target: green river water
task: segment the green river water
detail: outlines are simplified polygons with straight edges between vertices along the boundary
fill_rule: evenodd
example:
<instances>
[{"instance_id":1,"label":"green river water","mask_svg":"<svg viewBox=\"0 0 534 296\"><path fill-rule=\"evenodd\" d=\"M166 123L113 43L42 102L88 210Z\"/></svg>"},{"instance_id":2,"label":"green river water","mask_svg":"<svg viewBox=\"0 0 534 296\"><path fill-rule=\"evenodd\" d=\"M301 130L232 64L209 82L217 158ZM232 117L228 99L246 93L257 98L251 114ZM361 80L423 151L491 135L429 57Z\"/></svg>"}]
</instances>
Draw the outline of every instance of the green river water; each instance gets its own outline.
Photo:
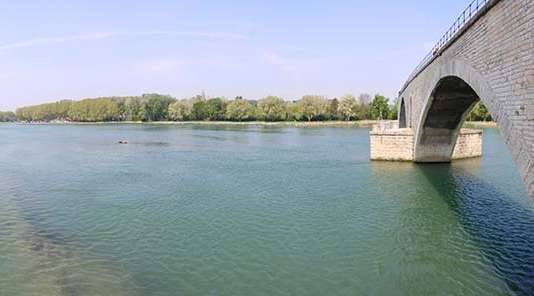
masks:
<instances>
[{"instance_id":1,"label":"green river water","mask_svg":"<svg viewBox=\"0 0 534 296\"><path fill-rule=\"evenodd\" d=\"M497 129L484 130L484 154L483 158L438 165L420 165L369 161L368 129L350 128L286 128L135 125L26 125L4 124L0 126L0 295L511 295L534 294L534 204L528 197L508 151ZM129 145L116 144L119 139L129 139Z\"/></svg>"}]
</instances>

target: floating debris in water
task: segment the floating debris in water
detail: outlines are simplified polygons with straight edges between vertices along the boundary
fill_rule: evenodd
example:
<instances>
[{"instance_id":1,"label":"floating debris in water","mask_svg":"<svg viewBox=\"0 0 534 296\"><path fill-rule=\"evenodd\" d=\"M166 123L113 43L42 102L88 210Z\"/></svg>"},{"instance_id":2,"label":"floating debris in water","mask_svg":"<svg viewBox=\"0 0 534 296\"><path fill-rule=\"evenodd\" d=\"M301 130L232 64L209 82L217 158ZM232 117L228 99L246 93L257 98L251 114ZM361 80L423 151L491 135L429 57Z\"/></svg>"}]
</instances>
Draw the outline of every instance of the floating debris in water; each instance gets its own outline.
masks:
<instances>
[{"instance_id":1,"label":"floating debris in water","mask_svg":"<svg viewBox=\"0 0 534 296\"><path fill-rule=\"evenodd\" d=\"M121 144L128 144L128 140L119 140L118 143Z\"/></svg>"}]
</instances>

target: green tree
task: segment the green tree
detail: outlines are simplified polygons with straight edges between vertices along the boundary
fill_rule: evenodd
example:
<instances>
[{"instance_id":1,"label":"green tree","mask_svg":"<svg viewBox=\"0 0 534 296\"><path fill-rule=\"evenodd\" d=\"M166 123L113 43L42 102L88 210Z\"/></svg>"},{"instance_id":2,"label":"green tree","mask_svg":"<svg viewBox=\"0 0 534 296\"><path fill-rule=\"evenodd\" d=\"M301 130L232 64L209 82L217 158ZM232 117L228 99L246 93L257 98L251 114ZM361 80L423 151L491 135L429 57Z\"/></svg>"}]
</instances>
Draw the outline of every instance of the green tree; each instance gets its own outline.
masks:
<instances>
[{"instance_id":1,"label":"green tree","mask_svg":"<svg viewBox=\"0 0 534 296\"><path fill-rule=\"evenodd\" d=\"M370 119L370 106L369 104L365 105L361 105L360 103L359 108L357 115L357 118L360 120L366 120Z\"/></svg>"},{"instance_id":2,"label":"green tree","mask_svg":"<svg viewBox=\"0 0 534 296\"><path fill-rule=\"evenodd\" d=\"M310 121L326 117L328 105L327 101L324 97L315 95L308 95L302 97L302 99L297 102L297 104L303 117Z\"/></svg>"},{"instance_id":3,"label":"green tree","mask_svg":"<svg viewBox=\"0 0 534 296\"><path fill-rule=\"evenodd\" d=\"M467 118L468 121L490 121L493 119L492 118L490 114L485 105L480 102L478 102L473 108L469 114Z\"/></svg>"},{"instance_id":4,"label":"green tree","mask_svg":"<svg viewBox=\"0 0 534 296\"><path fill-rule=\"evenodd\" d=\"M28 121L48 121L58 119L66 119L68 116L68 112L73 101L67 100L63 100L56 102L24 107L17 109L16 112L17 117L21 120Z\"/></svg>"},{"instance_id":5,"label":"green tree","mask_svg":"<svg viewBox=\"0 0 534 296\"><path fill-rule=\"evenodd\" d=\"M240 98L236 98L236 99L228 103L225 115L226 119L236 121L245 121L254 119L255 110L253 106L247 100Z\"/></svg>"},{"instance_id":6,"label":"green tree","mask_svg":"<svg viewBox=\"0 0 534 296\"><path fill-rule=\"evenodd\" d=\"M359 118L358 118L359 112L359 105L355 97L354 96L349 94L342 97L338 108L339 112L343 117L346 121L355 120L353 119L361 119Z\"/></svg>"},{"instance_id":7,"label":"green tree","mask_svg":"<svg viewBox=\"0 0 534 296\"><path fill-rule=\"evenodd\" d=\"M192 115L192 102L189 100L180 100L169 105L169 110L168 115L170 120L177 121L183 121L190 120Z\"/></svg>"},{"instance_id":8,"label":"green tree","mask_svg":"<svg viewBox=\"0 0 534 296\"><path fill-rule=\"evenodd\" d=\"M328 118L332 120L337 120L341 118L339 111L339 102L337 98L333 98L335 99L330 100L328 107L327 114L328 112Z\"/></svg>"},{"instance_id":9,"label":"green tree","mask_svg":"<svg viewBox=\"0 0 534 296\"><path fill-rule=\"evenodd\" d=\"M283 99L273 96L269 96L262 99L257 103L258 117L266 121L281 121L287 119L287 111L286 104Z\"/></svg>"},{"instance_id":10,"label":"green tree","mask_svg":"<svg viewBox=\"0 0 534 296\"><path fill-rule=\"evenodd\" d=\"M192 105L191 118L192 120L203 121L201 120L206 120L208 117L208 108L207 103L206 101L202 99L203 100L195 100Z\"/></svg>"},{"instance_id":11,"label":"green tree","mask_svg":"<svg viewBox=\"0 0 534 296\"><path fill-rule=\"evenodd\" d=\"M127 119L127 113L126 98L124 97L112 97L111 100L117 105L118 111L118 115L117 117L119 121L123 121Z\"/></svg>"},{"instance_id":12,"label":"green tree","mask_svg":"<svg viewBox=\"0 0 534 296\"><path fill-rule=\"evenodd\" d=\"M223 99L219 98L211 98L213 99L209 99L206 103L206 111L207 119L211 121L223 120L224 119L225 111L225 103Z\"/></svg>"},{"instance_id":13,"label":"green tree","mask_svg":"<svg viewBox=\"0 0 534 296\"><path fill-rule=\"evenodd\" d=\"M140 121L145 120L146 116L145 108L145 104L144 103L140 97L130 97L125 99L124 106L124 112L125 112L124 116L125 120L132 121Z\"/></svg>"},{"instance_id":14,"label":"green tree","mask_svg":"<svg viewBox=\"0 0 534 296\"><path fill-rule=\"evenodd\" d=\"M145 107L145 119L148 121L157 121L166 120L168 115L168 108L170 104L177 100L169 96L162 95L156 94L145 94L141 97L146 100Z\"/></svg>"},{"instance_id":15,"label":"green tree","mask_svg":"<svg viewBox=\"0 0 534 296\"><path fill-rule=\"evenodd\" d=\"M117 104L111 100L107 98L99 98L97 99L86 99L72 103L68 113L68 117L73 121L88 122L92 122L109 121L118 120L119 114L119 110Z\"/></svg>"},{"instance_id":16,"label":"green tree","mask_svg":"<svg viewBox=\"0 0 534 296\"><path fill-rule=\"evenodd\" d=\"M287 116L287 120L296 121L297 121L301 120L302 116L299 105L298 106L297 102L293 101L294 102L289 102L286 104Z\"/></svg>"},{"instance_id":17,"label":"green tree","mask_svg":"<svg viewBox=\"0 0 534 296\"><path fill-rule=\"evenodd\" d=\"M398 119L399 103L399 98L395 99L394 103L391 107L389 111L388 116L387 118L390 120L396 120Z\"/></svg>"},{"instance_id":18,"label":"green tree","mask_svg":"<svg viewBox=\"0 0 534 296\"><path fill-rule=\"evenodd\" d=\"M370 118L374 120L381 120L386 119L389 114L389 110L388 99L383 96L376 94L371 104L369 112Z\"/></svg>"}]
</instances>

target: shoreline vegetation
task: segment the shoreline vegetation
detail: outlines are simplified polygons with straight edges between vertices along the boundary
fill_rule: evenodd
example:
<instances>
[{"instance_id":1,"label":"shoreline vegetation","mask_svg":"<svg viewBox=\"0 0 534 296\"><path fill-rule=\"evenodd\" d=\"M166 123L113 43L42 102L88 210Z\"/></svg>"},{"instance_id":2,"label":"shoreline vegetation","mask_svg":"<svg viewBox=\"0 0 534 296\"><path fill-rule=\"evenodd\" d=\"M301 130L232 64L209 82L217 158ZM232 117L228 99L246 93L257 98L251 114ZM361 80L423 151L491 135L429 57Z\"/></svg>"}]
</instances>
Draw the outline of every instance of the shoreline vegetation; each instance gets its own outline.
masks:
<instances>
[{"instance_id":1,"label":"shoreline vegetation","mask_svg":"<svg viewBox=\"0 0 534 296\"><path fill-rule=\"evenodd\" d=\"M257 100L246 99L239 96L232 100L221 97L208 97L203 93L191 98L179 100L169 95L153 94L144 94L140 96L120 97L101 97L77 101L65 100L19 108L14 112L0 112L0 121L13 121L35 123L65 123L134 122L203 124L229 124L233 125L246 123L250 125L297 126L301 125L312 126L366 125L367 121L386 120L397 120L399 99L391 100L377 93L373 98L368 94L362 94L357 98L350 94L331 99L317 95L306 95L299 99L290 101L276 96L270 96ZM470 121L490 121L491 117L485 107L479 103L472 110L466 120Z\"/></svg>"},{"instance_id":2,"label":"shoreline vegetation","mask_svg":"<svg viewBox=\"0 0 534 296\"><path fill-rule=\"evenodd\" d=\"M40 125L176 125L181 126L192 125L215 126L248 126L271 127L370 127L380 121L378 120L361 120L357 121L288 121L279 121L275 122L259 121L243 121L239 122L235 121L153 121L149 122L143 121L113 121L91 122L78 122L62 121L40 122L18 122L19 124Z\"/></svg>"},{"instance_id":3,"label":"shoreline vegetation","mask_svg":"<svg viewBox=\"0 0 534 296\"><path fill-rule=\"evenodd\" d=\"M92 122L77 122L61 121L39 122L26 122L16 121L11 123L27 125L166 125L189 126L193 125L208 126L253 127L261 127L284 128L288 127L303 128L370 128L374 125L380 122L380 120L361 120L359 121L314 121L310 122L296 121L271 122L259 121L235 122L229 121L160 121L154 122L132 121L114 121ZM497 123L493 121L465 121L463 128L470 128L479 129L484 128L497 128Z\"/></svg>"}]
</instances>

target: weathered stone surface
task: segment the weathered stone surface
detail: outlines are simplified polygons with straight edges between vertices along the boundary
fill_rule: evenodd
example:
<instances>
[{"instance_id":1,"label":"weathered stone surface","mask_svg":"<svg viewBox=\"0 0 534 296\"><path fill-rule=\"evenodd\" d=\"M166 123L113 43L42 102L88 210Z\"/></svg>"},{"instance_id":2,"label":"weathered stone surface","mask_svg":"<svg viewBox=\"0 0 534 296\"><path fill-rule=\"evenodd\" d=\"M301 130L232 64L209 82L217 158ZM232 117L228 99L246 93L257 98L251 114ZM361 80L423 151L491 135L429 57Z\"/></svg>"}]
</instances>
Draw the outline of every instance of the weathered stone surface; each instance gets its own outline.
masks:
<instances>
[{"instance_id":1,"label":"weathered stone surface","mask_svg":"<svg viewBox=\"0 0 534 296\"><path fill-rule=\"evenodd\" d=\"M534 196L534 119L534 0L491 0L489 10L482 14L455 39L434 57L436 58L400 92L400 97L404 103L406 126L414 129L414 160L420 162L451 161L458 133L466 115L475 102L480 99L486 106L500 128L530 195Z\"/></svg>"},{"instance_id":2,"label":"weathered stone surface","mask_svg":"<svg viewBox=\"0 0 534 296\"><path fill-rule=\"evenodd\" d=\"M482 154L482 149L483 135L482 130L468 129L462 129L457 139L457 141L453 151L452 159L463 159L476 157L480 157Z\"/></svg>"},{"instance_id":3,"label":"weathered stone surface","mask_svg":"<svg viewBox=\"0 0 534 296\"><path fill-rule=\"evenodd\" d=\"M370 132L370 156L371 160L404 161L414 161L414 134L412 129L406 128L401 129L386 129L382 130L378 129ZM482 131L473 129L462 129L457 138L456 144L452 155L452 159L462 159L482 156Z\"/></svg>"},{"instance_id":4,"label":"weathered stone surface","mask_svg":"<svg viewBox=\"0 0 534 296\"><path fill-rule=\"evenodd\" d=\"M396 129L374 130L370 132L370 156L371 160L405 161L413 161L413 133L412 129L405 128L401 129Z\"/></svg>"}]
</instances>

